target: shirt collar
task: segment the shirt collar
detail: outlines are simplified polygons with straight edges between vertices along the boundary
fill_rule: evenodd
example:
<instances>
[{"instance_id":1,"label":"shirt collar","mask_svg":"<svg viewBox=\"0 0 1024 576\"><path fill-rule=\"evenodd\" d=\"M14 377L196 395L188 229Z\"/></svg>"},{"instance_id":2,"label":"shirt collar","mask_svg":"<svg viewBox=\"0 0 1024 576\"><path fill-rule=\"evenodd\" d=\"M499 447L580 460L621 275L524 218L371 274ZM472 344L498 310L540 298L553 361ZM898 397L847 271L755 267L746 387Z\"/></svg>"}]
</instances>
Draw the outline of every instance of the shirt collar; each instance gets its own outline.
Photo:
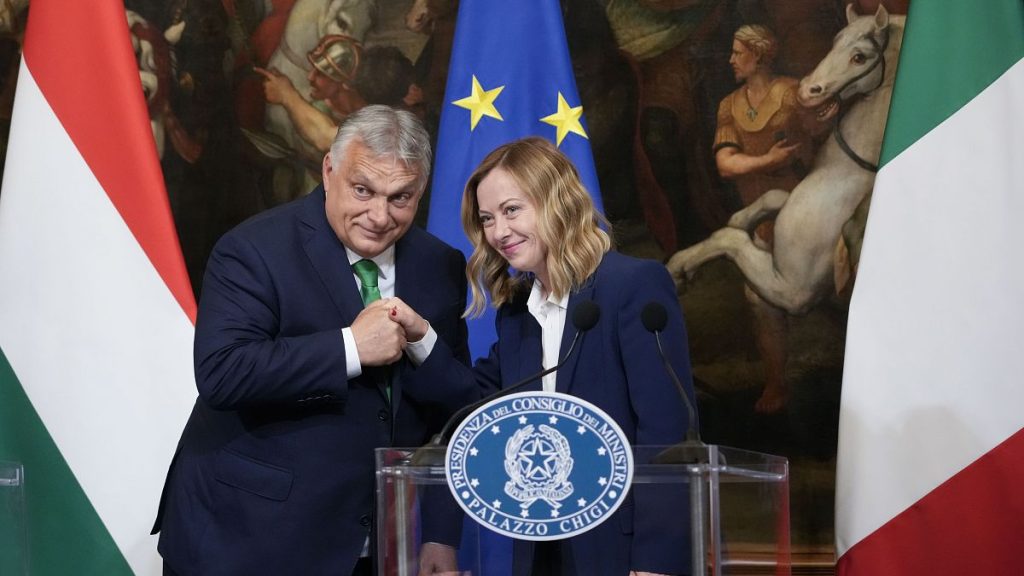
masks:
<instances>
[{"instance_id":1,"label":"shirt collar","mask_svg":"<svg viewBox=\"0 0 1024 576\"><path fill-rule=\"evenodd\" d=\"M390 278L393 273L395 266L395 246L391 245L381 253L369 259L373 261L378 267L378 273L381 278L386 279ZM353 251L346 246L345 248L349 264L352 265L364 258Z\"/></svg>"},{"instance_id":2,"label":"shirt collar","mask_svg":"<svg viewBox=\"0 0 1024 576\"><path fill-rule=\"evenodd\" d=\"M566 310L569 297L568 293L559 298L555 298L553 293L549 293L545 299L542 295L543 291L543 287L540 281L535 278L527 303L527 307L531 312L544 309L548 309L551 307L556 307L562 310Z\"/></svg>"}]
</instances>

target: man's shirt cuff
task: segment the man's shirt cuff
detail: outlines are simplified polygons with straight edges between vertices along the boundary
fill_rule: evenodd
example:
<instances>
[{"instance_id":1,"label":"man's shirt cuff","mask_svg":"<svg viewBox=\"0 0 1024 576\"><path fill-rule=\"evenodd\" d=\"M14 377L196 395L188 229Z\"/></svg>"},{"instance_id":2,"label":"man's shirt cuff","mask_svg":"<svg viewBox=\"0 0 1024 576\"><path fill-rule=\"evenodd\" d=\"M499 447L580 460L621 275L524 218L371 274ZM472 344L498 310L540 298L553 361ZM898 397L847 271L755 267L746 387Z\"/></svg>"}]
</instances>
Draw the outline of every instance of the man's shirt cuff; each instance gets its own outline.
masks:
<instances>
[{"instance_id":1,"label":"man's shirt cuff","mask_svg":"<svg viewBox=\"0 0 1024 576\"><path fill-rule=\"evenodd\" d=\"M362 371L357 348L354 336L350 327L342 328L342 331L346 360L347 378L352 379L361 375Z\"/></svg>"}]
</instances>

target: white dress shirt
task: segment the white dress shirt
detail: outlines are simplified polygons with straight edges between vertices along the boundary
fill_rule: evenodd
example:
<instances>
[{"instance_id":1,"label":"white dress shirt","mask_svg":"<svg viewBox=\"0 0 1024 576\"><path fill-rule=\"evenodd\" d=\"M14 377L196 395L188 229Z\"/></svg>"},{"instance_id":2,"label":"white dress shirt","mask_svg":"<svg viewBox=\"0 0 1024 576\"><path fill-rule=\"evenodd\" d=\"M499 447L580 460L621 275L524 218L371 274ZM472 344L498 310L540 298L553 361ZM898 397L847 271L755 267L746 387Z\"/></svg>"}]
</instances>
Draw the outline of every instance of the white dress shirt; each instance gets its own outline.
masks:
<instances>
[{"instance_id":1,"label":"white dress shirt","mask_svg":"<svg viewBox=\"0 0 1024 576\"><path fill-rule=\"evenodd\" d=\"M542 328L542 368L547 369L556 365L559 361L560 346L567 314L568 293L559 298L555 298L552 292L543 297L543 287L539 280L535 280L527 304L528 310ZM557 371L544 376L542 380L542 390L546 392L555 392Z\"/></svg>"}]
</instances>

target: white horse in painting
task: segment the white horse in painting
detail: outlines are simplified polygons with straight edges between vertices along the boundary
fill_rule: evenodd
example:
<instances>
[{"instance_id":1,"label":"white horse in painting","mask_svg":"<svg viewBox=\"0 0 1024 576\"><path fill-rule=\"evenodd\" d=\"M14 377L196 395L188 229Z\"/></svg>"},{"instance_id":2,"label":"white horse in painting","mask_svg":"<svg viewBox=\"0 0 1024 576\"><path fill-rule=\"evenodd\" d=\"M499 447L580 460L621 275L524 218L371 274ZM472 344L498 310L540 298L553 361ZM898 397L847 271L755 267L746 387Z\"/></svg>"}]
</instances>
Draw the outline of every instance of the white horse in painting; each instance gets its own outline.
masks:
<instances>
[{"instance_id":1,"label":"white horse in painting","mask_svg":"<svg viewBox=\"0 0 1024 576\"><path fill-rule=\"evenodd\" d=\"M666 265L678 284L682 284L704 263L724 255L736 264L757 294L769 303L792 314L803 314L828 293L832 283L833 253L844 226L872 190L906 17L890 15L881 5L873 16L859 16L850 5L846 6L848 25L837 34L831 50L812 72L800 81L798 98L803 106L818 109L819 119L837 118L832 134L819 150L810 173L790 192L774 189L731 217L727 226L715 232L706 240L674 254ZM759 222L775 216L773 248L766 250L755 245L750 234Z\"/></svg>"},{"instance_id":2,"label":"white horse in painting","mask_svg":"<svg viewBox=\"0 0 1024 576\"><path fill-rule=\"evenodd\" d=\"M307 58L308 52L314 48L325 35L346 35L362 42L374 22L376 13L376 0L298 0L290 11L281 40L268 62L268 67L276 70L288 77L300 94L307 96L310 90L308 75L312 67ZM307 154L317 153L299 137L285 109L276 105L269 105L266 112L265 129L279 136L290 146Z\"/></svg>"}]
</instances>

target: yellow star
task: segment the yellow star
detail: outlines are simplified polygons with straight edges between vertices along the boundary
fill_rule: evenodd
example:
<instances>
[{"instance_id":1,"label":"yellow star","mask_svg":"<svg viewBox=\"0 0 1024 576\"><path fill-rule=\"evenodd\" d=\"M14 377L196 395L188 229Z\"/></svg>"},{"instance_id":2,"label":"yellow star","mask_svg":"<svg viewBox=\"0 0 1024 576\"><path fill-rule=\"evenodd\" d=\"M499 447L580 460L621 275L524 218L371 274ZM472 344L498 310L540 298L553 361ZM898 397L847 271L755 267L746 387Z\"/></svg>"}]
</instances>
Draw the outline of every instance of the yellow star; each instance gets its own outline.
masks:
<instances>
[{"instance_id":1,"label":"yellow star","mask_svg":"<svg viewBox=\"0 0 1024 576\"><path fill-rule=\"evenodd\" d=\"M487 116L503 121L502 117L495 107L494 102L505 86L501 86L490 90L484 90L474 74L472 77L472 90L471 95L459 100L453 102L454 105L470 110L471 114L471 131L475 128L482 117Z\"/></svg>"},{"instance_id":2,"label":"yellow star","mask_svg":"<svg viewBox=\"0 0 1024 576\"><path fill-rule=\"evenodd\" d=\"M580 135L584 138L588 138L580 122L583 111L582 106L570 107L560 92L558 94L558 111L554 114L547 116L540 120L557 128L557 140L556 145L560 145L566 135L570 132Z\"/></svg>"}]
</instances>

